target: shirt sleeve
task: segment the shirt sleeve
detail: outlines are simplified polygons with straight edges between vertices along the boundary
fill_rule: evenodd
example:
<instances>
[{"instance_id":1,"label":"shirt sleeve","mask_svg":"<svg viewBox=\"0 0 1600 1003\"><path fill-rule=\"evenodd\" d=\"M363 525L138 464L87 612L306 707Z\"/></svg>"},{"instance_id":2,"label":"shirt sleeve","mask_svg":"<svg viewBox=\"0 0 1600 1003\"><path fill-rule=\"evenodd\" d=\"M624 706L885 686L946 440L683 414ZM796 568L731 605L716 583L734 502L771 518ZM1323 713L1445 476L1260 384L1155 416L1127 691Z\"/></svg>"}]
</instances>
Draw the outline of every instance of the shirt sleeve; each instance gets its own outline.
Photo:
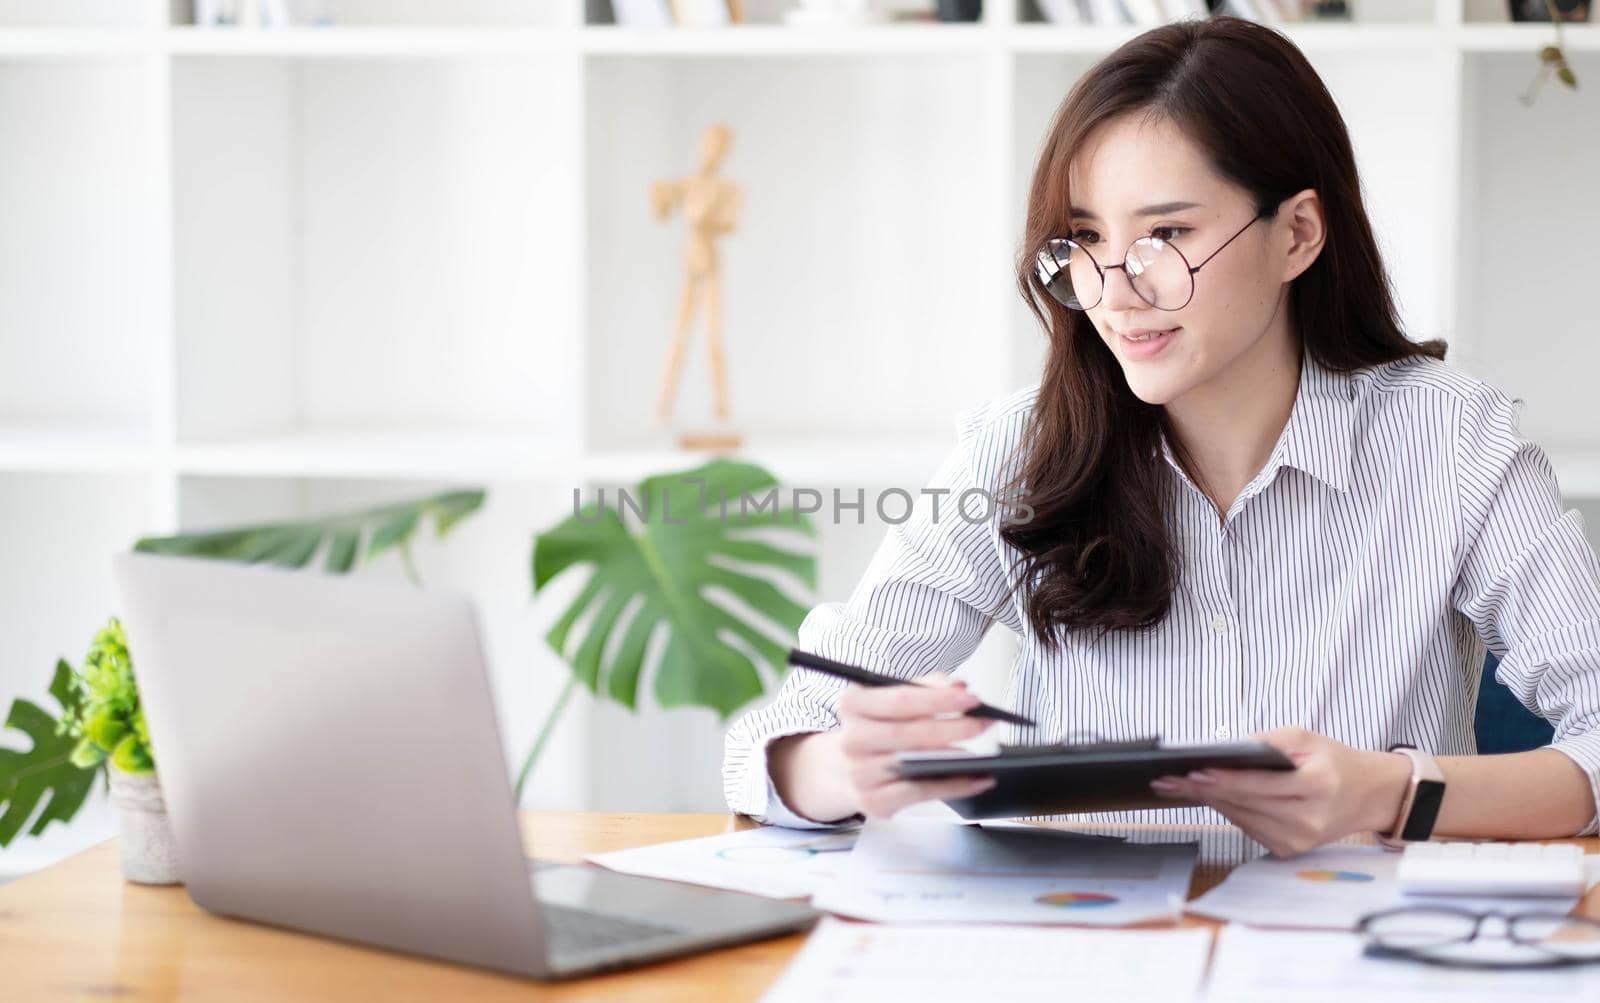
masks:
<instances>
[{"instance_id":1,"label":"shirt sleeve","mask_svg":"<svg viewBox=\"0 0 1600 1003\"><path fill-rule=\"evenodd\" d=\"M1551 747L1569 756L1587 774L1596 802L1600 805L1600 563L1585 536L1583 516L1576 509L1564 511L1553 467L1542 448L1519 435L1518 422L1520 404L1491 387L1464 405L1455 457L1459 510L1456 577L1452 604L1475 624L1486 645L1500 660L1495 676L1525 707L1551 721L1555 730ZM1600 834L1599 814L1575 835Z\"/></svg>"},{"instance_id":2,"label":"shirt sleeve","mask_svg":"<svg viewBox=\"0 0 1600 1003\"><path fill-rule=\"evenodd\" d=\"M886 491L879 512L891 525L848 601L827 601L812 608L798 629L798 648L909 680L929 673L954 671L967 659L1012 599L995 532L996 514L1006 512L998 488L979 488L972 455L978 422L975 412L966 412L958 422L958 440L920 493ZM771 701L736 718L725 735L723 782L728 808L767 823L808 829L857 822L860 816L824 822L801 817L778 797L768 772L767 749L774 740L791 735L830 731L840 724L835 707L846 682L805 669L791 669ZM869 493L867 511L878 509Z\"/></svg>"}]
</instances>

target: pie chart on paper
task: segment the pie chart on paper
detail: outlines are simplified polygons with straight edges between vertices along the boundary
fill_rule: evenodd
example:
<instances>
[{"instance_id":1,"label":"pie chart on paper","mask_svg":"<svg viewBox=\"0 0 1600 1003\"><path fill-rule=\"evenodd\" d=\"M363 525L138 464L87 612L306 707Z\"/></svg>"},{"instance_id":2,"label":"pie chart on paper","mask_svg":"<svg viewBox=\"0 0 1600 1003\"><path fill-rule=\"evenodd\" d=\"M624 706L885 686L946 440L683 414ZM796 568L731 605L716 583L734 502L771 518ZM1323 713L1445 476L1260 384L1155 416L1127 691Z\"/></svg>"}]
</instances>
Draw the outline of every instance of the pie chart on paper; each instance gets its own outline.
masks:
<instances>
[{"instance_id":1,"label":"pie chart on paper","mask_svg":"<svg viewBox=\"0 0 1600 1003\"><path fill-rule=\"evenodd\" d=\"M1305 880L1314 881L1362 882L1374 881L1374 875L1365 872L1349 870L1321 869L1308 869L1296 871L1296 876Z\"/></svg>"},{"instance_id":2,"label":"pie chart on paper","mask_svg":"<svg viewBox=\"0 0 1600 1003\"><path fill-rule=\"evenodd\" d=\"M1083 892L1063 891L1039 895L1034 899L1038 904L1064 908L1091 908L1115 904L1118 900L1115 896L1096 892Z\"/></svg>"}]
</instances>

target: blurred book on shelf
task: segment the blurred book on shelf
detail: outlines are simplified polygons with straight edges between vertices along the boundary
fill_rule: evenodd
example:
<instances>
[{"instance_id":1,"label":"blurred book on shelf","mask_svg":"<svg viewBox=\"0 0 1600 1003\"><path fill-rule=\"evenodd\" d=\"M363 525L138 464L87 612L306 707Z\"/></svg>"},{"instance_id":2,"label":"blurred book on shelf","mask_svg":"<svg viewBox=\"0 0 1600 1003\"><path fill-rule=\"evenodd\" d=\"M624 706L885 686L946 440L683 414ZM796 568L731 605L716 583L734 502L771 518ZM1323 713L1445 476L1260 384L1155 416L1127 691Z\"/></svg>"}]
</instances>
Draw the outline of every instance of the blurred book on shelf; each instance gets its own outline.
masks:
<instances>
[{"instance_id":1,"label":"blurred book on shelf","mask_svg":"<svg viewBox=\"0 0 1600 1003\"><path fill-rule=\"evenodd\" d=\"M1562 22L1579 23L1590 21L1593 4L1590 0L1541 0L1509 0L1507 13L1512 21L1521 22L1552 22L1552 11Z\"/></svg>"},{"instance_id":2,"label":"blurred book on shelf","mask_svg":"<svg viewBox=\"0 0 1600 1003\"><path fill-rule=\"evenodd\" d=\"M629 27L653 28L668 27L673 24L672 11L666 0L609 0L598 5L610 9L610 21L619 25ZM601 23L606 23L602 16Z\"/></svg>"},{"instance_id":3,"label":"blurred book on shelf","mask_svg":"<svg viewBox=\"0 0 1600 1003\"><path fill-rule=\"evenodd\" d=\"M312 16L312 12L296 12L292 15L288 0L193 0L193 23L200 27L282 28L297 24L323 23ZM317 4L318 9L325 5Z\"/></svg>"},{"instance_id":4,"label":"blurred book on shelf","mask_svg":"<svg viewBox=\"0 0 1600 1003\"><path fill-rule=\"evenodd\" d=\"M1033 0L1039 19L1047 23L1062 25L1130 25L1150 27L1185 19L1202 19L1214 15L1234 16L1266 24L1319 20L1349 20L1349 5L1342 0Z\"/></svg>"},{"instance_id":5,"label":"blurred book on shelf","mask_svg":"<svg viewBox=\"0 0 1600 1003\"><path fill-rule=\"evenodd\" d=\"M1209 4L1213 13L1231 15L1266 24L1271 24L1328 18L1342 18L1347 16L1346 6L1343 2L1335 4L1308 2L1304 0L1221 0Z\"/></svg>"},{"instance_id":6,"label":"blurred book on shelf","mask_svg":"<svg viewBox=\"0 0 1600 1003\"><path fill-rule=\"evenodd\" d=\"M734 23L729 0L670 0L674 24L685 27L723 27Z\"/></svg>"},{"instance_id":7,"label":"blurred book on shelf","mask_svg":"<svg viewBox=\"0 0 1600 1003\"><path fill-rule=\"evenodd\" d=\"M982 0L585 0L585 23L592 25L616 24L628 27L715 27L737 25L847 26L899 22L971 22L981 18Z\"/></svg>"}]
</instances>

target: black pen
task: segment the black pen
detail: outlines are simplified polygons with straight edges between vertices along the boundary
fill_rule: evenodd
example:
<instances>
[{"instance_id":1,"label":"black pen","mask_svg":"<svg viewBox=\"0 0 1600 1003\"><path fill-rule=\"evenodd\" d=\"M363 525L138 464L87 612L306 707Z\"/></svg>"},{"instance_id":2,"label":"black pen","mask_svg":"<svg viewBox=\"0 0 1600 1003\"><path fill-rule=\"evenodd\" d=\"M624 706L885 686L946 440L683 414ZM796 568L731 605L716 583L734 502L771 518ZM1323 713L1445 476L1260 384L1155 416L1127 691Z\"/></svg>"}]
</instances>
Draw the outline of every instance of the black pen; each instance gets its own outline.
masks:
<instances>
[{"instance_id":1,"label":"black pen","mask_svg":"<svg viewBox=\"0 0 1600 1003\"><path fill-rule=\"evenodd\" d=\"M791 647L787 660L789 664L805 667L867 686L926 685L881 674L850 664L829 659ZM1036 722L1016 713L981 703L963 713L967 716L998 720L1020 725L1035 726Z\"/></svg>"}]
</instances>

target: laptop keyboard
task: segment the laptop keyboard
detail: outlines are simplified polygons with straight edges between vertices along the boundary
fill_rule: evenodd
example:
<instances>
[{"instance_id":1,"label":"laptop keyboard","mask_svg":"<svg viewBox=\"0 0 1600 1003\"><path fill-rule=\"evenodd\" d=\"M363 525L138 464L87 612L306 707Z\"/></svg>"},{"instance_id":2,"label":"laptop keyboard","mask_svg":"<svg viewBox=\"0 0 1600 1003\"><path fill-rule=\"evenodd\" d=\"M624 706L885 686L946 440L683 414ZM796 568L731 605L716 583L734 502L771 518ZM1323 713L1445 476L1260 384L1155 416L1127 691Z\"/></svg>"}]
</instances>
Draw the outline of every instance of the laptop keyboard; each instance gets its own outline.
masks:
<instances>
[{"instance_id":1,"label":"laptop keyboard","mask_svg":"<svg viewBox=\"0 0 1600 1003\"><path fill-rule=\"evenodd\" d=\"M550 954L580 954L652 939L681 932L680 928L547 903L541 903L541 910L545 919L545 934Z\"/></svg>"}]
</instances>

